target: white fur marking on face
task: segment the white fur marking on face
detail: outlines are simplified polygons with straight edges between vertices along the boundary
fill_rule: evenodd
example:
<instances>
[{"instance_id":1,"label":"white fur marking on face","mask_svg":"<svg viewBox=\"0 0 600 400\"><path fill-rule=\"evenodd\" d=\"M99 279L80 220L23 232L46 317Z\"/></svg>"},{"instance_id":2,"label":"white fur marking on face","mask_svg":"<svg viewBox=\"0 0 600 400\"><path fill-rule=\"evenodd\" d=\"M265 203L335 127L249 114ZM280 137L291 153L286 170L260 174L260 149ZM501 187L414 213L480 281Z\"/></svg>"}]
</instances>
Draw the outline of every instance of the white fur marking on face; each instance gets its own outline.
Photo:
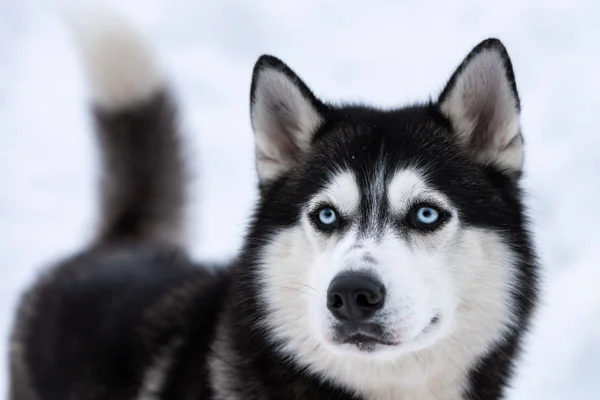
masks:
<instances>
[{"instance_id":1,"label":"white fur marking on face","mask_svg":"<svg viewBox=\"0 0 600 400\"><path fill-rule=\"evenodd\" d=\"M282 72L272 68L266 68L258 74L252 107L252 122L255 134L256 146L256 157L258 173L261 180L270 180L276 177L283 171L293 165L308 148L313 135L323 120L315 108L291 79Z\"/></svg>"},{"instance_id":2,"label":"white fur marking on face","mask_svg":"<svg viewBox=\"0 0 600 400\"><path fill-rule=\"evenodd\" d=\"M448 116L455 130L465 144L470 147L478 162L492 164L515 171L521 170L523 165L523 147L522 140L518 137L520 133L519 111L516 98L510 86L504 61L500 53L495 50L485 50L474 56L457 78L450 92L441 105L442 112Z\"/></svg>"},{"instance_id":3,"label":"white fur marking on face","mask_svg":"<svg viewBox=\"0 0 600 400\"><path fill-rule=\"evenodd\" d=\"M405 169L397 172L392 178L388 186L387 194L392 213L396 215L401 215L407 212L414 202L419 201L432 201L449 209L450 207L447 199L436 191L432 190L427 184L423 176L416 171L409 169Z\"/></svg>"},{"instance_id":4,"label":"white fur marking on face","mask_svg":"<svg viewBox=\"0 0 600 400\"><path fill-rule=\"evenodd\" d=\"M323 267L321 263L315 264L321 257L305 238L301 227L294 227L277 235L269 246L263 260L264 269L262 275L265 287L264 298L269 311L266 323L273 335L274 343L284 343L278 348L282 353L314 372L354 390L367 398L382 399L407 398L425 400L460 399L468 381L466 373L494 344L502 340L514 320L511 288L516 276L514 254L505 246L497 235L487 230L467 229L459 232L444 254L449 283L452 287L457 305L450 322L449 334L424 348L390 357L379 357L353 352L338 353L326 346L314 320L315 307L323 293L315 290L314 281L309 280L312 268ZM390 279L383 277L386 284L391 284Z\"/></svg>"},{"instance_id":5,"label":"white fur marking on face","mask_svg":"<svg viewBox=\"0 0 600 400\"><path fill-rule=\"evenodd\" d=\"M417 241L410 246L388 226L383 230L379 239L358 238L356 230L352 228L339 235L319 236L304 216L301 223L276 234L265 248L262 259L261 280L267 312L265 323L278 350L315 373L354 390L366 398L379 399L460 400L468 382L467 371L497 343L503 339L515 320L512 287L517 277L516 256L499 235L490 230L464 227L454 217L437 232ZM363 267L374 273L386 286L388 293L380 322L392 328L403 344L374 354L341 349L333 343L328 328L333 318L326 308L327 288L334 277L345 270L359 270ZM405 212L415 200L432 199L451 210L448 200L427 185L425 179L414 170L403 170L391 179L388 189L393 214ZM419 333L438 312L442 322L430 333ZM372 261L367 267L360 264L366 253ZM341 181L352 182L347 175Z\"/></svg>"},{"instance_id":6,"label":"white fur marking on face","mask_svg":"<svg viewBox=\"0 0 600 400\"><path fill-rule=\"evenodd\" d=\"M355 214L358 209L360 201L360 194L354 174L352 172L346 171L334 176L330 181L329 185L321 192L314 197L311 201L311 209L322 203L330 204L339 210L338 211L344 215L349 216Z\"/></svg>"},{"instance_id":7,"label":"white fur marking on face","mask_svg":"<svg viewBox=\"0 0 600 400\"><path fill-rule=\"evenodd\" d=\"M88 76L94 103L100 107L109 111L125 109L136 105L150 98L164 86L164 79L162 70L141 34L123 18L115 13L107 10L89 10L90 13L72 14L69 19L70 25L73 30L79 52Z\"/></svg>"}]
</instances>

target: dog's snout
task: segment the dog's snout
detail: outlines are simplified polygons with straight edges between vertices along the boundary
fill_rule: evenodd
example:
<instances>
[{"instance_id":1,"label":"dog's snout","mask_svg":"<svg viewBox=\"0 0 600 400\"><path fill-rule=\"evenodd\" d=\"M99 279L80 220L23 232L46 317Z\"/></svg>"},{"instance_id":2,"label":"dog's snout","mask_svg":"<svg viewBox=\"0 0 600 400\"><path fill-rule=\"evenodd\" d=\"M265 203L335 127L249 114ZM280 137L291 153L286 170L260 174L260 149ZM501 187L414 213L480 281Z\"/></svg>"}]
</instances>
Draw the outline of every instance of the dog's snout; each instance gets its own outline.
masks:
<instances>
[{"instance_id":1,"label":"dog's snout","mask_svg":"<svg viewBox=\"0 0 600 400\"><path fill-rule=\"evenodd\" d=\"M385 288L382 283L373 277L367 274L343 274L334 278L329 287L327 295L327 306L331 313L340 321L350 321L357 322L364 321L370 318L380 309L384 306L385 298Z\"/></svg>"}]
</instances>

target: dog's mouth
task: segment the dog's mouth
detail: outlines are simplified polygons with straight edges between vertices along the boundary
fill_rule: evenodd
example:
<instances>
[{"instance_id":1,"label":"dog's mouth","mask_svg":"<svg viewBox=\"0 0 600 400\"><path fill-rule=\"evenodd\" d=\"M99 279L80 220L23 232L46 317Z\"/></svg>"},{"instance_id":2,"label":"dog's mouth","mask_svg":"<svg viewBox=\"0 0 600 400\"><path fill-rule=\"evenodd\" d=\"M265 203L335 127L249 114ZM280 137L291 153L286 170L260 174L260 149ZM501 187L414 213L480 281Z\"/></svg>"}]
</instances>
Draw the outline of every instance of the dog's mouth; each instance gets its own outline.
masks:
<instances>
[{"instance_id":1,"label":"dog's mouth","mask_svg":"<svg viewBox=\"0 0 600 400\"><path fill-rule=\"evenodd\" d=\"M381 337L375 337L359 333L348 337L340 343L344 344L348 344L352 345L356 347L361 351L368 352L372 352L379 346L395 346L399 344Z\"/></svg>"},{"instance_id":2,"label":"dog's mouth","mask_svg":"<svg viewBox=\"0 0 600 400\"><path fill-rule=\"evenodd\" d=\"M345 344L354 346L359 350L365 352L373 352L380 346L396 346L400 344L395 342L384 332L383 326L376 324L351 324L348 323L335 326L334 342L341 344Z\"/></svg>"},{"instance_id":3,"label":"dog's mouth","mask_svg":"<svg viewBox=\"0 0 600 400\"><path fill-rule=\"evenodd\" d=\"M383 325L371 323L367 324L361 323L349 323L347 322L334 326L334 334L333 341L340 345L350 345L362 352L371 353L383 347L394 347L406 344L393 338L385 329ZM429 335L439 324L441 316L437 315L432 318L430 322L421 332L416 338Z\"/></svg>"}]
</instances>

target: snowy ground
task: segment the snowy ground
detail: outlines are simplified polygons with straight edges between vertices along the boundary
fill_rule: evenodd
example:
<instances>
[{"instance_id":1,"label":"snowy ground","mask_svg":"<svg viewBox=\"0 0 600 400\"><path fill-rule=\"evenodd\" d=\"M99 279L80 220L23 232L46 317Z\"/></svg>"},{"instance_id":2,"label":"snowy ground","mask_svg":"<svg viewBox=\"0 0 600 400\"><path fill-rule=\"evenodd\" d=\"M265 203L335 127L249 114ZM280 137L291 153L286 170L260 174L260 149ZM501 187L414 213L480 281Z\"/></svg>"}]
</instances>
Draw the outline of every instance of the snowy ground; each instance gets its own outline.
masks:
<instances>
[{"instance_id":1,"label":"snowy ground","mask_svg":"<svg viewBox=\"0 0 600 400\"><path fill-rule=\"evenodd\" d=\"M481 39L495 35L505 42L513 59L523 106L523 128L528 147L527 180L538 242L546 270L545 305L541 312L511 400L598 400L600 396L600 208L596 205L600 190L600 136L595 119L600 108L599 2L543 1L505 1L495 6L476 1L427 3L419 1L390 2L324 1L283 2L278 0L245 2L182 0L113 0L154 42L182 102L191 151L196 155L197 186L194 192L192 235L196 255L220 259L237 249L255 192L247 101L252 64L261 53L270 52L286 60L323 98L367 100L390 106L436 94L462 57ZM6 341L18 294L45 264L71 252L87 241L94 227L96 156L92 143L82 75L66 31L49 4L24 0L0 0L0 253L2 257L0 292L0 353L6 353ZM6 372L0 368L0 393L6 389Z\"/></svg>"}]
</instances>

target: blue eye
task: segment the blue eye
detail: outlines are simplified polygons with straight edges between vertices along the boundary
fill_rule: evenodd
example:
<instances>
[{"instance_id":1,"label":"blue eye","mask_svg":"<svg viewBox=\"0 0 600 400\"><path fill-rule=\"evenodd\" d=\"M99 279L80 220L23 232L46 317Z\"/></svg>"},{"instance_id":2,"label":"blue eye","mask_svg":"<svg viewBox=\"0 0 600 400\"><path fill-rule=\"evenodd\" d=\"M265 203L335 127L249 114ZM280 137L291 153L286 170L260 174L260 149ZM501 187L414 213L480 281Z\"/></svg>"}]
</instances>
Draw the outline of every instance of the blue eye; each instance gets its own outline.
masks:
<instances>
[{"instance_id":1,"label":"blue eye","mask_svg":"<svg viewBox=\"0 0 600 400\"><path fill-rule=\"evenodd\" d=\"M337 215L335 211L332 209L327 207L321 209L318 214L318 218L320 223L324 225L330 225L334 224L337 220Z\"/></svg>"},{"instance_id":2,"label":"blue eye","mask_svg":"<svg viewBox=\"0 0 600 400\"><path fill-rule=\"evenodd\" d=\"M443 224L450 216L449 214L441 209L430 204L416 204L411 210L407 216L407 221L410 227L418 230L433 231Z\"/></svg>"},{"instance_id":3,"label":"blue eye","mask_svg":"<svg viewBox=\"0 0 600 400\"><path fill-rule=\"evenodd\" d=\"M313 223L317 229L323 231L327 232L331 232L339 226L342 221L336 210L332 207L328 206L323 206L311 213L310 217Z\"/></svg>"},{"instance_id":4,"label":"blue eye","mask_svg":"<svg viewBox=\"0 0 600 400\"><path fill-rule=\"evenodd\" d=\"M433 208L429 207L420 207L417 211L416 217L418 222L428 225L435 224L438 220L440 216L439 212Z\"/></svg>"}]
</instances>

